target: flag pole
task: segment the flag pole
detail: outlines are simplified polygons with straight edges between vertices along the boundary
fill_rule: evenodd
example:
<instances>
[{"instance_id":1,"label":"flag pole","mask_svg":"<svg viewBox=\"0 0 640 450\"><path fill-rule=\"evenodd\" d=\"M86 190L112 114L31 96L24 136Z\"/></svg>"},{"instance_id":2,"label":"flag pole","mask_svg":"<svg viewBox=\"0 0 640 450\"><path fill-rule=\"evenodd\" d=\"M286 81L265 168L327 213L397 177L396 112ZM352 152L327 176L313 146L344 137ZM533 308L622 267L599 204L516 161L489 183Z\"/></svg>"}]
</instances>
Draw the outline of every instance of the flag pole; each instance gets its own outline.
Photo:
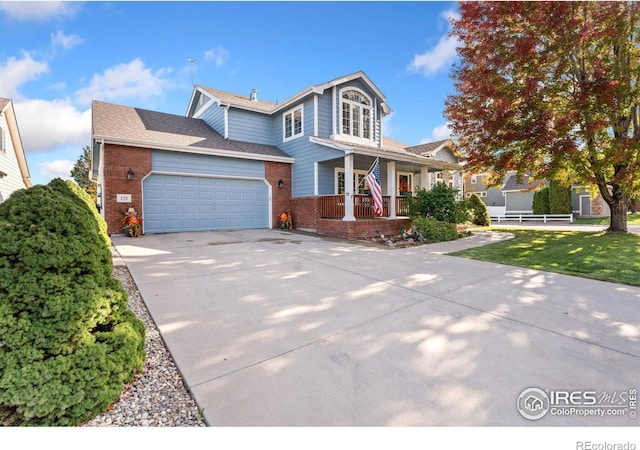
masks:
<instances>
[{"instance_id":1,"label":"flag pole","mask_svg":"<svg viewBox=\"0 0 640 450\"><path fill-rule=\"evenodd\" d=\"M367 172L367 176L372 171L375 166L379 161L379 155L374 161ZM362 179L356 188L356 190L357 192L364 181L365 181L366 177Z\"/></svg>"}]
</instances>

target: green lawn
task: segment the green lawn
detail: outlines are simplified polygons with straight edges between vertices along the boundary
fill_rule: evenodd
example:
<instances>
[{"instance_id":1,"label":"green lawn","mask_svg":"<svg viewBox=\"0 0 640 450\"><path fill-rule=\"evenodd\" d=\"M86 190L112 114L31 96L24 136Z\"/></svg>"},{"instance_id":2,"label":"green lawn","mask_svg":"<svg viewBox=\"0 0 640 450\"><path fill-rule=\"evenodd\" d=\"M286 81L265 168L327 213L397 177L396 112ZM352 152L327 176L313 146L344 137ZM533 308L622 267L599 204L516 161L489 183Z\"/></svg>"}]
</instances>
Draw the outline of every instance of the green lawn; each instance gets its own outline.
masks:
<instances>
[{"instance_id":1,"label":"green lawn","mask_svg":"<svg viewBox=\"0 0 640 450\"><path fill-rule=\"evenodd\" d=\"M514 239L458 252L450 253L450 255L506 264L618 283L640 286L640 235L621 233L564 232L536 230L514 230L502 230L515 234Z\"/></svg>"},{"instance_id":2,"label":"green lawn","mask_svg":"<svg viewBox=\"0 0 640 450\"><path fill-rule=\"evenodd\" d=\"M604 218L579 218L575 219L574 224L590 224L605 225L609 225L610 221L609 216ZM627 215L627 225L640 225L640 213L633 213Z\"/></svg>"}]
</instances>

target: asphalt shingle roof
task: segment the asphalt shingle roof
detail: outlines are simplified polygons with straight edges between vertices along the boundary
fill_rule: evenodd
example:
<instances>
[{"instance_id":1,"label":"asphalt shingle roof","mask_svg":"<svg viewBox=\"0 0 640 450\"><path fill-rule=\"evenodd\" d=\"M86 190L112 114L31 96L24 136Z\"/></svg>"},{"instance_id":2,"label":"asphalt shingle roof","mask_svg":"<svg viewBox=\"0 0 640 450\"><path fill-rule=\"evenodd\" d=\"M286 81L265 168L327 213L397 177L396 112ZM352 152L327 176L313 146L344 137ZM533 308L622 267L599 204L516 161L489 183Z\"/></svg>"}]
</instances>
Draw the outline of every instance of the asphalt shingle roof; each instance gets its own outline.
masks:
<instances>
[{"instance_id":1,"label":"asphalt shingle roof","mask_svg":"<svg viewBox=\"0 0 640 450\"><path fill-rule=\"evenodd\" d=\"M253 110L259 110L270 114L278 105L274 103L261 100L251 100L248 95L247 97L241 95L225 91L215 89L203 86L197 86L197 87L218 98L223 104L228 103L238 107L242 107Z\"/></svg>"},{"instance_id":2,"label":"asphalt shingle roof","mask_svg":"<svg viewBox=\"0 0 640 450\"><path fill-rule=\"evenodd\" d=\"M10 100L11 99L1 98L0 96L0 110L2 110L9 104Z\"/></svg>"},{"instance_id":3,"label":"asphalt shingle roof","mask_svg":"<svg viewBox=\"0 0 640 450\"><path fill-rule=\"evenodd\" d=\"M521 183L518 182L516 173L512 175L508 176L507 180L504 185L502 189L504 191L524 191L533 189L544 183L542 183L531 179L529 174L524 174Z\"/></svg>"},{"instance_id":4,"label":"asphalt shingle roof","mask_svg":"<svg viewBox=\"0 0 640 450\"><path fill-rule=\"evenodd\" d=\"M177 115L95 101L92 106L92 113L93 135L100 137L144 142L153 147L153 143L181 147L191 147L198 149L222 150L243 153L282 157L290 156L275 146L235 141L226 139L202 120Z\"/></svg>"}]
</instances>

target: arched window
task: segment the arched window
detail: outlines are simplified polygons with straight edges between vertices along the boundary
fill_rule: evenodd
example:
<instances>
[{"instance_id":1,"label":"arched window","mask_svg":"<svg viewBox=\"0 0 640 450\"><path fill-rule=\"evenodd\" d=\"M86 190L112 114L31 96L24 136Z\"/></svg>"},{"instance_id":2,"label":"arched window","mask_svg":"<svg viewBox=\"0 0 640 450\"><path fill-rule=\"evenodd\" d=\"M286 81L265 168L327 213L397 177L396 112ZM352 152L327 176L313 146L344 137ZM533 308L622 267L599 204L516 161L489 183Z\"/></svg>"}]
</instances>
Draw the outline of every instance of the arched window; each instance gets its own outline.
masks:
<instances>
[{"instance_id":1,"label":"arched window","mask_svg":"<svg viewBox=\"0 0 640 450\"><path fill-rule=\"evenodd\" d=\"M371 132L371 101L366 95L359 91L352 89L342 91L341 96L342 126L342 134L365 139L372 139Z\"/></svg>"}]
</instances>

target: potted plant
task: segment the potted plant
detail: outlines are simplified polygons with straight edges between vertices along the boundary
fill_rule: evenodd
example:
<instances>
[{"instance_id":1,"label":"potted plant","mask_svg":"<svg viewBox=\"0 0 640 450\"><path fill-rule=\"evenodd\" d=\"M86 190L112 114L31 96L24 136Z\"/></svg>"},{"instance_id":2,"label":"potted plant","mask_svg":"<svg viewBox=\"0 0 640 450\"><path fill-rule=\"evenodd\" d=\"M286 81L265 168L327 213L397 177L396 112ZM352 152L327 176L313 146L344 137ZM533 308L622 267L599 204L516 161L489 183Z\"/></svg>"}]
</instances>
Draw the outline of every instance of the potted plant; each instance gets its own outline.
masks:
<instances>
[{"instance_id":1,"label":"potted plant","mask_svg":"<svg viewBox=\"0 0 640 450\"><path fill-rule=\"evenodd\" d=\"M142 235L142 227L143 219L138 217L137 213L133 207L130 207L124 215L121 221L123 226L123 229L125 236L132 237L136 237Z\"/></svg>"}]
</instances>

